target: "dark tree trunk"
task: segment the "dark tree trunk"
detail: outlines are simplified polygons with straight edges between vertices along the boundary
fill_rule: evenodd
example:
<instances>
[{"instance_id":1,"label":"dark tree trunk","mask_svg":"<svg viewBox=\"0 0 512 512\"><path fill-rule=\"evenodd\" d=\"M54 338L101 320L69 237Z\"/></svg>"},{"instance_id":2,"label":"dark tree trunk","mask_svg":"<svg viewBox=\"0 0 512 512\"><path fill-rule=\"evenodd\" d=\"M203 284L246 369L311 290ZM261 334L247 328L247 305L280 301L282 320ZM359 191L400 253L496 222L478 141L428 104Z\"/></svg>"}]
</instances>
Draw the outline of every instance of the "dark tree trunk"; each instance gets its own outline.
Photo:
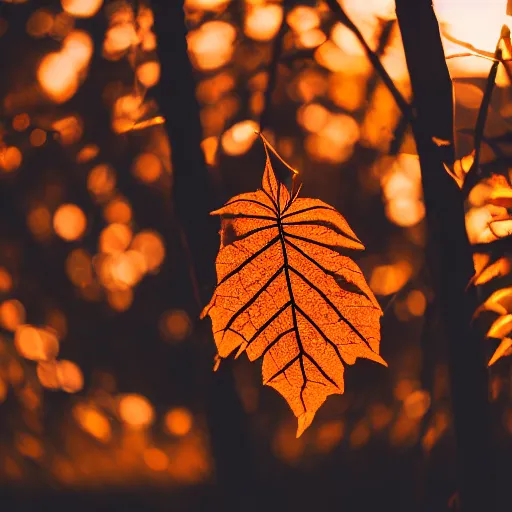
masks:
<instances>
[{"instance_id":1,"label":"dark tree trunk","mask_svg":"<svg viewBox=\"0 0 512 512\"><path fill-rule=\"evenodd\" d=\"M188 255L193 285L196 289L197 306L192 310L197 318L201 308L209 300L216 280L214 264L219 244L217 219L210 216L210 212L221 204L220 198L215 197L215 191L206 166L201 148L202 131L192 69L187 50L186 27L182 0L153 0L155 20L155 30L158 40L158 54L161 66L161 77L157 93L161 111L166 120L166 127L171 145L174 184L173 193L175 212L183 232L185 251ZM217 482L222 493L221 502L212 507L220 510L237 511L244 509L243 502L250 499L247 490L252 480L246 418L236 391L230 363L224 363L216 374L212 373L213 359L210 366L203 369L209 373L206 379L207 394L205 398L207 419L215 466ZM212 354L214 345L209 324L206 320L197 332L206 337Z\"/></svg>"},{"instance_id":2,"label":"dark tree trunk","mask_svg":"<svg viewBox=\"0 0 512 512\"><path fill-rule=\"evenodd\" d=\"M438 24L430 0L396 0L396 10L405 50L413 90L415 119L413 126L422 172L422 180L428 227L428 260L437 304L448 345L454 424L457 445L458 489L462 512L493 511L492 471L493 467L490 442L488 391L488 377L485 364L482 339L471 327L472 316L477 304L474 289L465 290L474 272L471 248L465 230L463 196L456 184L444 169L443 162L453 160L453 145L438 147L432 137L453 142L453 92L442 46Z\"/></svg>"}]
</instances>

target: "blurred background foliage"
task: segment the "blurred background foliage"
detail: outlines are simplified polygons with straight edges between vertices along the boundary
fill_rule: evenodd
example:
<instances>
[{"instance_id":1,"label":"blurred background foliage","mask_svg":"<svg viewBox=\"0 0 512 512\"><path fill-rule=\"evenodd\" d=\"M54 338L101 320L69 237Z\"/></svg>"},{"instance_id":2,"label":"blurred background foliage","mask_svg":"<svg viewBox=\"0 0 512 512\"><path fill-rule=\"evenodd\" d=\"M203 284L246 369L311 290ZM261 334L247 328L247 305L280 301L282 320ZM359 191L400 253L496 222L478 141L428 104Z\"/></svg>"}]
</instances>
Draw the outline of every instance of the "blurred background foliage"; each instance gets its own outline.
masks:
<instances>
[{"instance_id":1,"label":"blurred background foliage","mask_svg":"<svg viewBox=\"0 0 512 512\"><path fill-rule=\"evenodd\" d=\"M151 2L139 0L3 0L0 4L1 119L0 124L0 483L9 510L26 510L35 505L49 508L121 506L129 510L216 510L217 484L205 403L214 350L198 332L179 227L173 213L171 148L157 100L160 68ZM423 500L429 510L447 510L454 488L453 446L446 360L440 334L427 309L432 296L424 260L425 230L419 164L412 135L390 93L375 72L355 36L322 1L185 0L189 53L195 72L203 135L202 147L212 180L225 197L260 187L264 152L254 132L265 115L268 138L287 161L302 172L304 197L318 197L342 211L368 250L357 260L386 313L382 322L382 353L389 370L364 361L346 370L347 393L329 399L313 425L300 439L295 439L295 419L281 398L260 383L259 367L244 359L229 363L247 420L255 485L268 509L368 510L379 503L390 510L415 510ZM505 341L512 330L510 263L505 246L489 250L484 246L511 233L507 210L512 206L509 174L510 76L506 65L499 66L482 148L481 164L486 176L468 196L467 228L476 249L477 283L483 304L476 323L491 339L486 341L489 359L499 345L505 355L512 342ZM455 90L458 165L472 156L474 127L502 24L511 23L504 0L470 2L435 1ZM380 59L402 94L410 100L410 84L392 0L344 0L340 3ZM491 367L491 398L500 477L506 482L512 432L511 383L508 360L504 359Z\"/></svg>"}]
</instances>

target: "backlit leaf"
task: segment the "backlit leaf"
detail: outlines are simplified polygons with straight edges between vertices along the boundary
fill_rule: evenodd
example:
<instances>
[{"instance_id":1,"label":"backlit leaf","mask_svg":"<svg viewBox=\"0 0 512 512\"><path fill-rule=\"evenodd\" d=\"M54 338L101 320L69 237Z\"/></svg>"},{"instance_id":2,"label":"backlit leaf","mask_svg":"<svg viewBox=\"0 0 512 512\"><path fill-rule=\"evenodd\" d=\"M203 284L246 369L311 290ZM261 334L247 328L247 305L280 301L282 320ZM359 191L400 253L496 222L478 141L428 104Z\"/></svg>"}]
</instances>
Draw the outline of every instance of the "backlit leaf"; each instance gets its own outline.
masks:
<instances>
[{"instance_id":1,"label":"backlit leaf","mask_svg":"<svg viewBox=\"0 0 512 512\"><path fill-rule=\"evenodd\" d=\"M498 259L498 260L487 266L480 272L475 274L474 279L473 277L472 282L475 286L484 284L495 278L505 276L510 270L510 262L507 258L503 257Z\"/></svg>"},{"instance_id":2,"label":"backlit leaf","mask_svg":"<svg viewBox=\"0 0 512 512\"><path fill-rule=\"evenodd\" d=\"M508 311L512 309L512 287L509 287L497 290L491 294L487 300L480 306L479 306L475 312L474 317L478 316L481 312L486 311L492 311L497 313L501 315L506 315Z\"/></svg>"},{"instance_id":3,"label":"backlit leaf","mask_svg":"<svg viewBox=\"0 0 512 512\"><path fill-rule=\"evenodd\" d=\"M489 367L502 357L510 354L510 350L512 346L512 339L505 337L500 344L494 353L488 364Z\"/></svg>"},{"instance_id":4,"label":"backlit leaf","mask_svg":"<svg viewBox=\"0 0 512 512\"><path fill-rule=\"evenodd\" d=\"M512 330L512 314L506 314L508 315L503 315L498 318L491 326L487 333L487 337L498 338L502 338L505 336L509 335Z\"/></svg>"},{"instance_id":5,"label":"backlit leaf","mask_svg":"<svg viewBox=\"0 0 512 512\"><path fill-rule=\"evenodd\" d=\"M310 425L317 410L329 395L344 393L344 364L353 364L359 356L387 365L379 354L381 309L358 266L344 252L348 249L359 250L364 248L344 218L334 208L319 200L298 198L298 192L289 193L286 187L277 181L267 151L267 157L261 190L236 196L214 213L222 217L221 244L216 263L218 284L212 299L201 315L211 317L219 357L225 358L235 351L239 354L245 351L251 361L262 358L263 383L273 387L286 399L298 420L297 437Z\"/></svg>"}]
</instances>

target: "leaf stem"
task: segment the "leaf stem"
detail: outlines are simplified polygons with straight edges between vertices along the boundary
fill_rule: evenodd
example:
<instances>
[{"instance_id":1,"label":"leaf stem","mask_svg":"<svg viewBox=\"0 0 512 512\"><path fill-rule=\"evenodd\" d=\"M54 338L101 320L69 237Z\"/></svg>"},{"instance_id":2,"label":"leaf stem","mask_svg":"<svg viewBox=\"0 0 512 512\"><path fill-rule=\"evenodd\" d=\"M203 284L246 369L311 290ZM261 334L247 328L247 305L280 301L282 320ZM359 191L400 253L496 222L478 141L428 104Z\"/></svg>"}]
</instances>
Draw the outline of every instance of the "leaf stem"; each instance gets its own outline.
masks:
<instances>
[{"instance_id":1,"label":"leaf stem","mask_svg":"<svg viewBox=\"0 0 512 512\"><path fill-rule=\"evenodd\" d=\"M281 157L277 151L260 131L255 131L256 134L261 138L263 143L265 147L265 149L269 148L272 152L280 161L282 163L291 171L294 176L300 174L298 170L292 167Z\"/></svg>"}]
</instances>

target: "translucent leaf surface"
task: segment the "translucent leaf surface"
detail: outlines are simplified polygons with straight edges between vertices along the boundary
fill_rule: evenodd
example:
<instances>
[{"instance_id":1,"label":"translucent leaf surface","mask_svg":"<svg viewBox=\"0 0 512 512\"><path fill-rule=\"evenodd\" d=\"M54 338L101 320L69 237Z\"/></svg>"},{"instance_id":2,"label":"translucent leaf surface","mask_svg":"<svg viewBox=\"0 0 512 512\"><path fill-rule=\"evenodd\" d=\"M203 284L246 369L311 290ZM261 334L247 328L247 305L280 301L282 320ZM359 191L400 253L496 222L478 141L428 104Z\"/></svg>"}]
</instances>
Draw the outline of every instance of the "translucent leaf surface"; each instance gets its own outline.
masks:
<instances>
[{"instance_id":1,"label":"translucent leaf surface","mask_svg":"<svg viewBox=\"0 0 512 512\"><path fill-rule=\"evenodd\" d=\"M344 393L344 364L353 364L359 356L387 365L379 354L381 310L360 269L345 253L347 249L360 250L365 249L341 214L321 200L300 198L290 194L286 187L277 181L268 154L261 190L236 196L213 214L222 216L221 244L216 263L218 284L212 299L201 315L211 317L219 358L226 358L234 351L238 357L244 350L251 361L263 358L262 371L264 384L272 386L286 399L298 420L297 437L310 425L317 410L329 395Z\"/></svg>"}]
</instances>

